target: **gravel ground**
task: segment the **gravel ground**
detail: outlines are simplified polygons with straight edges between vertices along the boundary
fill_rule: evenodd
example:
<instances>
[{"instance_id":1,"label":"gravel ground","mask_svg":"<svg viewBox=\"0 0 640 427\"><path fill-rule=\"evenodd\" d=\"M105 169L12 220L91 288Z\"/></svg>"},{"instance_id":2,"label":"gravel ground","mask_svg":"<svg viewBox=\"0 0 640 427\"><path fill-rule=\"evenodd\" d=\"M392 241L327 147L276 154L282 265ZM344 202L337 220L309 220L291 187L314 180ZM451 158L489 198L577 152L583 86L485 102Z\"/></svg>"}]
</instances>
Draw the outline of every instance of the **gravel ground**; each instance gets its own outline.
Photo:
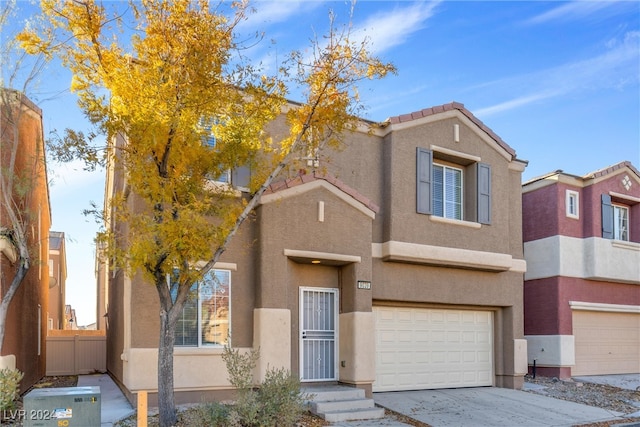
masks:
<instances>
[{"instance_id":1,"label":"gravel ground","mask_svg":"<svg viewBox=\"0 0 640 427\"><path fill-rule=\"evenodd\" d=\"M526 390L529 392L543 395L555 398L574 402L618 412L627 415L640 412L640 391L627 390L607 385L599 384L578 382L571 380L560 380L556 378L542 377L536 377L535 379L530 376L526 376L525 381L529 383L536 384L545 388ZM601 423L593 423L584 426L594 427L609 426L617 424L634 423L640 423L640 416L632 417L622 417L618 420Z\"/></svg>"}]
</instances>

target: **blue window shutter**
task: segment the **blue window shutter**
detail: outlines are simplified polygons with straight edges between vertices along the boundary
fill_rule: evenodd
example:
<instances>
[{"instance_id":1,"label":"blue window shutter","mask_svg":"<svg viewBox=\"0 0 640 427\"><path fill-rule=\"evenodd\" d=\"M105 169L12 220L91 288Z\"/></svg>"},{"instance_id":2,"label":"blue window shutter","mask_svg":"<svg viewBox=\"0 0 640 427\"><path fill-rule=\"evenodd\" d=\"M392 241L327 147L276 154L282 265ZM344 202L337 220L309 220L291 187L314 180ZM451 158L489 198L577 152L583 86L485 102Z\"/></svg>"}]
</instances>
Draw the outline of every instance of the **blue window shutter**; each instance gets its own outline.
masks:
<instances>
[{"instance_id":1,"label":"blue window shutter","mask_svg":"<svg viewBox=\"0 0 640 427\"><path fill-rule=\"evenodd\" d=\"M417 204L416 208L418 213L425 214L432 214L432 191L431 187L432 179L432 162L433 156L431 151L418 147L417 150L417 171L416 175L417 189Z\"/></svg>"},{"instance_id":2,"label":"blue window shutter","mask_svg":"<svg viewBox=\"0 0 640 427\"><path fill-rule=\"evenodd\" d=\"M601 198L602 204L602 237L608 239L614 239L614 222L613 207L611 203L611 196L607 194L602 194Z\"/></svg>"},{"instance_id":3,"label":"blue window shutter","mask_svg":"<svg viewBox=\"0 0 640 427\"><path fill-rule=\"evenodd\" d=\"M236 188L240 187L243 188L248 188L250 183L251 174L251 170L249 166L243 166L233 169L232 171L231 184Z\"/></svg>"},{"instance_id":4,"label":"blue window shutter","mask_svg":"<svg viewBox=\"0 0 640 427\"><path fill-rule=\"evenodd\" d=\"M491 168L489 164L479 163L477 169L478 173L477 180L477 194L478 222L482 224L491 224Z\"/></svg>"}]
</instances>

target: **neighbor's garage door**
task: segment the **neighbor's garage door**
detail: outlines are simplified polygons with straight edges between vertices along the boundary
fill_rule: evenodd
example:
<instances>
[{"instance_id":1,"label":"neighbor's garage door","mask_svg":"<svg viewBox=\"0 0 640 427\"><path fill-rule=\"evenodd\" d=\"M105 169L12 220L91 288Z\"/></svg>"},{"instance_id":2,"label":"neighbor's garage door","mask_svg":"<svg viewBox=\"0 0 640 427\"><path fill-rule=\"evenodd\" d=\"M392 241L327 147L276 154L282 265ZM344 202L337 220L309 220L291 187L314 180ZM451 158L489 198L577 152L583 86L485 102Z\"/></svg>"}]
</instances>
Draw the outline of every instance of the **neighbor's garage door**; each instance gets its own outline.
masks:
<instances>
[{"instance_id":1,"label":"neighbor's garage door","mask_svg":"<svg viewBox=\"0 0 640 427\"><path fill-rule=\"evenodd\" d=\"M488 311L480 311L386 307L373 307L375 320L376 346L376 377L372 391L389 391L481 386L491 386L493 382L492 313Z\"/></svg>"},{"instance_id":2,"label":"neighbor's garage door","mask_svg":"<svg viewBox=\"0 0 640 427\"><path fill-rule=\"evenodd\" d=\"M575 310L573 314L573 330L575 342L575 365L572 369L572 376L587 375L598 375L632 373L640 373L640 314L585 311Z\"/></svg>"}]
</instances>

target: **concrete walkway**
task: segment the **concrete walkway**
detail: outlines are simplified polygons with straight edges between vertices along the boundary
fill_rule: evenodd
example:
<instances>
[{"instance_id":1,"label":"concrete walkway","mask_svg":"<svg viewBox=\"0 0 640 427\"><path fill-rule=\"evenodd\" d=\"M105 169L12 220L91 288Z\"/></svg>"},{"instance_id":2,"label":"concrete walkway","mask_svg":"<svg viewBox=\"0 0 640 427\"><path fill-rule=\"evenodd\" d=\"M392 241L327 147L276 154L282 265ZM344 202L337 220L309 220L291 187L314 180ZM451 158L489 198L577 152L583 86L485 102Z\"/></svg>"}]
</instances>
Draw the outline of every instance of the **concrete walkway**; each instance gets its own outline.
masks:
<instances>
[{"instance_id":1,"label":"concrete walkway","mask_svg":"<svg viewBox=\"0 0 640 427\"><path fill-rule=\"evenodd\" d=\"M120 389L108 374L97 374L95 375L82 375L78 376L78 386L99 386L101 393L101 427L111 427L115 422L132 415L135 411Z\"/></svg>"}]
</instances>

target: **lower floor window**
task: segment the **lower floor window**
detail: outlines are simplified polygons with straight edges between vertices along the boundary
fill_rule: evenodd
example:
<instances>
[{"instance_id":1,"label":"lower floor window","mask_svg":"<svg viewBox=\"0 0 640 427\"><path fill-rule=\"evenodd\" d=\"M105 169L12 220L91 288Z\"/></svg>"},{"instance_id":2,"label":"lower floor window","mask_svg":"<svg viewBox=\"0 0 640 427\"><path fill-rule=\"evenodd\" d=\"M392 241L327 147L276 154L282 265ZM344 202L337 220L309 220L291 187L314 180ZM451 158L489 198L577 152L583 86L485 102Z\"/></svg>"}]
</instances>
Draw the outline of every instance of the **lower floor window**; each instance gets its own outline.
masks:
<instances>
[{"instance_id":1,"label":"lower floor window","mask_svg":"<svg viewBox=\"0 0 640 427\"><path fill-rule=\"evenodd\" d=\"M192 286L190 296L176 325L175 346L222 346L228 343L230 328L230 270L210 270L203 278Z\"/></svg>"}]
</instances>

